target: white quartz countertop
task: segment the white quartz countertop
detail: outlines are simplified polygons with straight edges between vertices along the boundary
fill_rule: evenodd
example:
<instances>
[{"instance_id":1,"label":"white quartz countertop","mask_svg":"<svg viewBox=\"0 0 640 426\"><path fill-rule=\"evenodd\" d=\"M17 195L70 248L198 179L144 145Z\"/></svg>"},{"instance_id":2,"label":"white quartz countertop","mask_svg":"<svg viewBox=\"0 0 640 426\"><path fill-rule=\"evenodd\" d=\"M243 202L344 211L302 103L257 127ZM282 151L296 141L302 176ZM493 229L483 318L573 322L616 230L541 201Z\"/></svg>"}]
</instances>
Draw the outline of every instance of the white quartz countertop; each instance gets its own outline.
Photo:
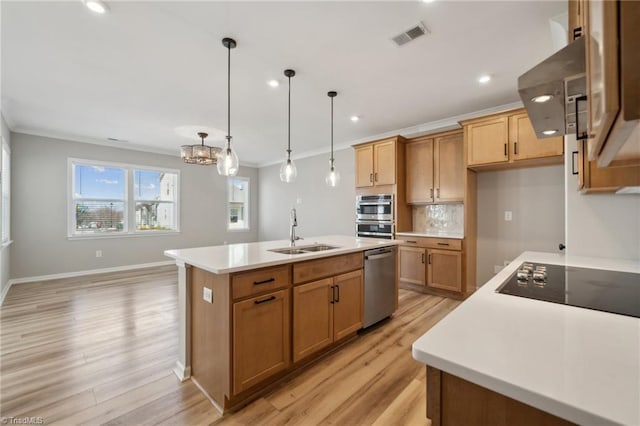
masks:
<instances>
[{"instance_id":1,"label":"white quartz countertop","mask_svg":"<svg viewBox=\"0 0 640 426\"><path fill-rule=\"evenodd\" d=\"M640 273L640 262L608 259L573 257L557 254L525 252L495 276L452 312L413 344L412 351L416 360L581 425L606 425L611 424L640 425L640 319L621 315L496 293L495 290L525 261Z\"/></svg>"},{"instance_id":2,"label":"white quartz countertop","mask_svg":"<svg viewBox=\"0 0 640 426\"><path fill-rule=\"evenodd\" d=\"M445 232L439 231L435 231L433 232L396 232L396 237L415 237L438 238L461 239L465 236L461 233Z\"/></svg>"},{"instance_id":3,"label":"white quartz countertop","mask_svg":"<svg viewBox=\"0 0 640 426\"><path fill-rule=\"evenodd\" d=\"M336 235L308 238L296 241L296 247L302 247L319 243L338 247L337 248L323 251L289 255L272 252L269 250L289 247L289 240L284 240L234 244L194 248L166 250L163 254L177 260L217 274L224 274L313 259L401 244L403 241L385 239L363 238Z\"/></svg>"}]
</instances>

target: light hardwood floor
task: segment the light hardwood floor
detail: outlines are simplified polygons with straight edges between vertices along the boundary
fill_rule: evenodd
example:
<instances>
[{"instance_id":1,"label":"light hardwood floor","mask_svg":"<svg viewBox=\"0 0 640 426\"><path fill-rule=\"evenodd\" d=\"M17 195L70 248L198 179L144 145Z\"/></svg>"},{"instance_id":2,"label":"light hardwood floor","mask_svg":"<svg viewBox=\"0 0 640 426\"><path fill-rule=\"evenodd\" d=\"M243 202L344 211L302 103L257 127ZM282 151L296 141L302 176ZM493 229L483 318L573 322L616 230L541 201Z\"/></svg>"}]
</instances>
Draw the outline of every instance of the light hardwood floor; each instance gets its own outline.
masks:
<instances>
[{"instance_id":1,"label":"light hardwood floor","mask_svg":"<svg viewBox=\"0 0 640 426\"><path fill-rule=\"evenodd\" d=\"M78 424L139 425L147 424L192 425L226 424L235 425L328 424L355 425L425 425L425 368L411 358L411 343L458 305L457 301L400 290L399 310L392 319L365 333L333 354L325 357L241 410L221 418L192 382L180 383L172 372L177 353L177 273L175 267L158 268L17 285L12 287L0 311L0 415L6 417L42 417L46 424L74 425Z\"/></svg>"}]
</instances>

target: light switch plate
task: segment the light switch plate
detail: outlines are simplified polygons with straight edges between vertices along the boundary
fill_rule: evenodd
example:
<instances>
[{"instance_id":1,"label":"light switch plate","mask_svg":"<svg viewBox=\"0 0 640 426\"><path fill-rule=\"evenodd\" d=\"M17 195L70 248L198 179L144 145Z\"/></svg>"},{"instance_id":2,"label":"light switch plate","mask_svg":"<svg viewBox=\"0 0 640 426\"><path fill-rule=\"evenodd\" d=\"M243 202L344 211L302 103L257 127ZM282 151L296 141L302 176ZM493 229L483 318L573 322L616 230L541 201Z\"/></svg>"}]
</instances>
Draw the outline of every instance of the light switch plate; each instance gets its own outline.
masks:
<instances>
[{"instance_id":1,"label":"light switch plate","mask_svg":"<svg viewBox=\"0 0 640 426\"><path fill-rule=\"evenodd\" d=\"M507 221L512 221L512 211L505 211L504 214L504 220Z\"/></svg>"},{"instance_id":2,"label":"light switch plate","mask_svg":"<svg viewBox=\"0 0 640 426\"><path fill-rule=\"evenodd\" d=\"M206 302L211 303L212 303L212 291L210 288L204 287L203 290L203 298Z\"/></svg>"}]
</instances>

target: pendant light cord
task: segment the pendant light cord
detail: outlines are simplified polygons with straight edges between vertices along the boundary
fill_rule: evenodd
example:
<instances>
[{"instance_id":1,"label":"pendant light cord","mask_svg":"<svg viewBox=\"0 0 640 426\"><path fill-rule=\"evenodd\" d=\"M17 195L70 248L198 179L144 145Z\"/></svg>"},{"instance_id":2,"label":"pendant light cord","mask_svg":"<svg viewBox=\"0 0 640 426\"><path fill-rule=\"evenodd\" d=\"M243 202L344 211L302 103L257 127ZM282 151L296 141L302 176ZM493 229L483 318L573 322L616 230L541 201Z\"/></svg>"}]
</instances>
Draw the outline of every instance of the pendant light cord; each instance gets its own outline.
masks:
<instances>
[{"instance_id":1,"label":"pendant light cord","mask_svg":"<svg viewBox=\"0 0 640 426\"><path fill-rule=\"evenodd\" d=\"M331 167L333 170L334 164L334 116L333 101L333 97L331 97Z\"/></svg>"},{"instance_id":2,"label":"pendant light cord","mask_svg":"<svg viewBox=\"0 0 640 426\"><path fill-rule=\"evenodd\" d=\"M230 142L231 138L230 131L230 58L231 44L228 44L228 133L226 138L227 140L227 149L230 149Z\"/></svg>"},{"instance_id":3,"label":"pendant light cord","mask_svg":"<svg viewBox=\"0 0 640 426\"><path fill-rule=\"evenodd\" d=\"M290 138L291 128L290 124L291 120L291 76L288 76L288 141L287 158L290 159L290 155L291 151L290 146Z\"/></svg>"}]
</instances>

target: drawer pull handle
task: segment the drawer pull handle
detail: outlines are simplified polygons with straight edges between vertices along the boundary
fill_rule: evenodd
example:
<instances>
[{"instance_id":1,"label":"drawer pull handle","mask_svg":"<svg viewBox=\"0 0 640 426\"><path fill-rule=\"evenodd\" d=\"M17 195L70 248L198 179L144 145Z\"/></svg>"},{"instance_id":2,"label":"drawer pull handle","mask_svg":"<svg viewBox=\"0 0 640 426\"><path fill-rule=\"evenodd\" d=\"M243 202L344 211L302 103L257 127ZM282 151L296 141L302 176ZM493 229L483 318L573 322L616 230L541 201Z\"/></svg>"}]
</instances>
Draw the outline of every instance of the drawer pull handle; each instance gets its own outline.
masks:
<instances>
[{"instance_id":1,"label":"drawer pull handle","mask_svg":"<svg viewBox=\"0 0 640 426\"><path fill-rule=\"evenodd\" d=\"M438 242L437 244L441 246L449 246L449 243Z\"/></svg>"},{"instance_id":2,"label":"drawer pull handle","mask_svg":"<svg viewBox=\"0 0 640 426\"><path fill-rule=\"evenodd\" d=\"M268 302L276 299L276 297L274 296L269 296L271 297L261 300L257 300L253 302L256 304L256 305Z\"/></svg>"},{"instance_id":3,"label":"drawer pull handle","mask_svg":"<svg viewBox=\"0 0 640 426\"><path fill-rule=\"evenodd\" d=\"M275 280L275 278L270 278L265 280L259 281L254 281L254 283L252 284L257 285L265 284L276 281Z\"/></svg>"},{"instance_id":4,"label":"drawer pull handle","mask_svg":"<svg viewBox=\"0 0 640 426\"><path fill-rule=\"evenodd\" d=\"M417 241L407 240L406 239L406 243L417 244Z\"/></svg>"}]
</instances>

